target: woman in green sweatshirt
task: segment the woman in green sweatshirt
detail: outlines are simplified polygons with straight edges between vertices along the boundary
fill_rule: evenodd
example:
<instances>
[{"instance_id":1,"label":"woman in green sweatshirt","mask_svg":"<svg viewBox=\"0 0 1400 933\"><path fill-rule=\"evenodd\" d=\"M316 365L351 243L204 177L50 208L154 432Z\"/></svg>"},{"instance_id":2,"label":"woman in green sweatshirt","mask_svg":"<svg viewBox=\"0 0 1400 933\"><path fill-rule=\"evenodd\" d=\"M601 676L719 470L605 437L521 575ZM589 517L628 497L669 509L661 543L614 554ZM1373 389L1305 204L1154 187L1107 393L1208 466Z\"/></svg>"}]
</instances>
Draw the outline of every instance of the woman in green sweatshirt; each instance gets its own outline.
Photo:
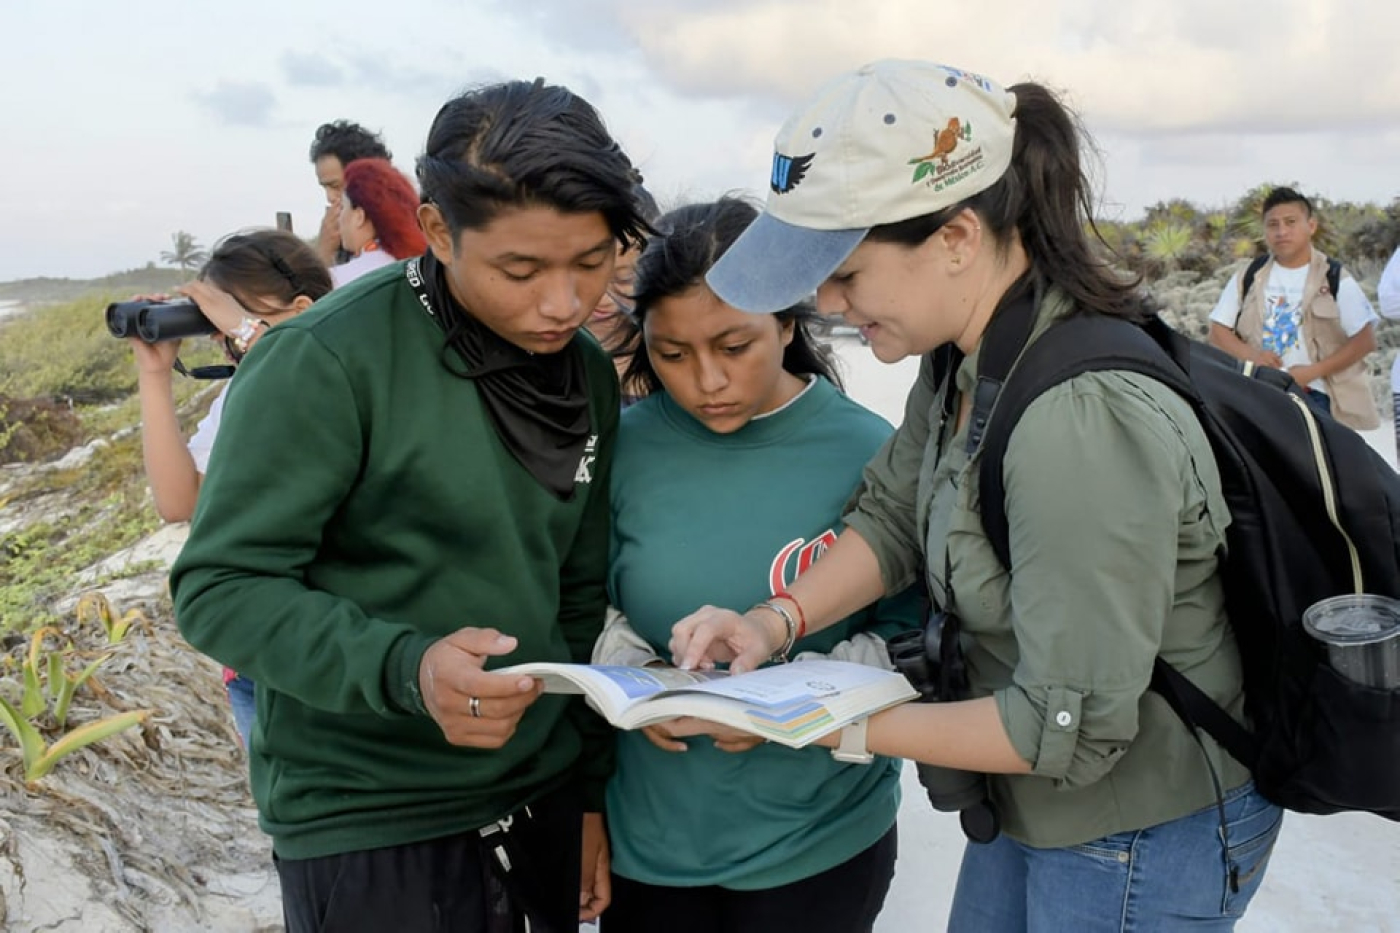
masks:
<instances>
[{"instance_id":1,"label":"woman in green sweatshirt","mask_svg":"<svg viewBox=\"0 0 1400 933\"><path fill-rule=\"evenodd\" d=\"M1282 813L1256 791L1247 770L1207 737L1196 738L1148 686L1159 656L1230 712L1243 713L1240 657L1226 616L1219 560L1230 518L1210 445L1186 401L1156 380L1121 371L1089 372L1039 395L1015 427L1003 460L1012 567L1003 568L981 524L974 400L992 387L977 380L988 325L1026 315L1032 342L1056 319L1070 314L1145 315L1136 287L1109 268L1091 239L1076 120L1049 91L1031 82L1004 89L984 77L933 63L885 60L829 82L778 134L768 211L706 277L716 294L745 311L764 312L815 289L819 308L860 326L879 360L925 355L901 428L868 466L864 491L846 518L847 528L822 561L789 591L818 631L864 602L922 577L939 609L960 620L970 699L899 707L869 719L870 750L987 775L1004 830L993 842L967 845L948 929L981 933L1230 930L1260 886ZM773 613L703 611L677 625L674 642L680 664L697 664L708 646L713 658L750 665L768 652L783 627ZM951 344L962 363L940 383L927 355Z\"/></svg>"},{"instance_id":2,"label":"woman in green sweatshirt","mask_svg":"<svg viewBox=\"0 0 1400 933\"><path fill-rule=\"evenodd\" d=\"M746 201L727 198L670 212L638 261L634 313L642 338L624 380L648 394L623 414L612 483L613 529L609 592L626 619L611 622L594 655L597 663L658 664L675 620L705 600L740 607L775 598L813 565L841 529L840 512L860 478L861 467L891 433L888 424L844 395L829 355L807 332L813 309L803 302L770 315L748 315L724 304L703 284L703 274L759 213ZM888 757L866 764L841 763L824 748L790 749L735 732L678 740L665 724L618 736L618 771L609 786L607 814L613 847L614 902L603 922L609 933L857 933L870 930L893 874L899 767ZM918 624L919 601L911 595L856 610L817 636L799 639L792 650L889 667L884 638ZM793 473L790 464L821 463L823 469Z\"/></svg>"},{"instance_id":3,"label":"woman in green sweatshirt","mask_svg":"<svg viewBox=\"0 0 1400 933\"><path fill-rule=\"evenodd\" d=\"M604 618L609 475L620 400L611 361L581 328L608 283L618 242L635 243L645 226L632 205L632 169L590 105L567 90L537 81L493 85L462 94L440 109L417 167L429 254L370 273L260 339L233 381L189 540L171 575L178 622L191 644L257 681L257 718L250 749L252 787L263 827L273 838L289 931L478 930L528 912L534 930L565 930L597 915L607 901L606 844L600 810L613 756L611 730L576 701L540 694L534 680L489 673L488 667L535 660L586 661Z\"/></svg>"}]
</instances>

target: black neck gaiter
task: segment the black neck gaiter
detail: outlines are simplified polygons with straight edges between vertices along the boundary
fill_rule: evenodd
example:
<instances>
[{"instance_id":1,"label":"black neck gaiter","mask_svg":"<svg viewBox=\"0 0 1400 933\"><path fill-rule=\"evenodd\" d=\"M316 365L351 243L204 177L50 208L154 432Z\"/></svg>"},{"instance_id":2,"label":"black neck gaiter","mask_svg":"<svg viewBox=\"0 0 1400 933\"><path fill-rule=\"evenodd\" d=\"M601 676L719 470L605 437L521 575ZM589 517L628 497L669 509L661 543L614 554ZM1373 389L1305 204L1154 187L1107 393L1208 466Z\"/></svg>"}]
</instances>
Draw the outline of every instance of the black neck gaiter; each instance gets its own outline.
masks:
<instances>
[{"instance_id":1,"label":"black neck gaiter","mask_svg":"<svg viewBox=\"0 0 1400 933\"><path fill-rule=\"evenodd\" d=\"M591 430L586 375L577 339L555 354L533 354L505 340L472 316L451 294L443 266L429 250L421 259L422 281L429 312L446 332L442 363L454 375L474 381L500 439L513 456L538 482L560 499L569 499L574 489L575 479Z\"/></svg>"}]
</instances>

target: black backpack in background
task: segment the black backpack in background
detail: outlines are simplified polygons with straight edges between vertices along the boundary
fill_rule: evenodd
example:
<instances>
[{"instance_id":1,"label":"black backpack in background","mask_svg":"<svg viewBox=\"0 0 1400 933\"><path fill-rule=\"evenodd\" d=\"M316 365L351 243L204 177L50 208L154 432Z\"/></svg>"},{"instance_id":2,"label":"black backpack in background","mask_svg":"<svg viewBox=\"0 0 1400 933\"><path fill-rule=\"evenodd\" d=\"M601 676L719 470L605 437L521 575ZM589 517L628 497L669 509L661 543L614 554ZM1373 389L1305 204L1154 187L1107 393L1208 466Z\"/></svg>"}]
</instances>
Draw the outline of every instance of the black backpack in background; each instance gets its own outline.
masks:
<instances>
[{"instance_id":1,"label":"black backpack in background","mask_svg":"<svg viewBox=\"0 0 1400 933\"><path fill-rule=\"evenodd\" d=\"M1024 351L1039 301L1010 302L992 321L983 342L967 447L983 450L979 468L982 525L1004 566L1011 569L1002 461L1013 430L1028 406L1046 389L1086 371L1123 370L1142 374L1166 384L1190 403L1213 447L1231 517L1222 569L1227 610L1243 663L1246 711L1253 728L1248 731L1182 675L1158 657L1151 683L1189 727L1199 727L1252 771L1258 789L1269 799L1290 810L1321 814L1348 810L1367 811L1400 821L1400 689L1382 690L1353 683L1330 668L1325 650L1300 624L1305 609L1324 598L1354 592L1400 598L1400 477L1356 432L1312 410L1294 381L1283 371L1245 365L1217 349L1186 339L1155 316L1143 325L1101 315L1076 315L1053 325Z\"/></svg>"}]
</instances>

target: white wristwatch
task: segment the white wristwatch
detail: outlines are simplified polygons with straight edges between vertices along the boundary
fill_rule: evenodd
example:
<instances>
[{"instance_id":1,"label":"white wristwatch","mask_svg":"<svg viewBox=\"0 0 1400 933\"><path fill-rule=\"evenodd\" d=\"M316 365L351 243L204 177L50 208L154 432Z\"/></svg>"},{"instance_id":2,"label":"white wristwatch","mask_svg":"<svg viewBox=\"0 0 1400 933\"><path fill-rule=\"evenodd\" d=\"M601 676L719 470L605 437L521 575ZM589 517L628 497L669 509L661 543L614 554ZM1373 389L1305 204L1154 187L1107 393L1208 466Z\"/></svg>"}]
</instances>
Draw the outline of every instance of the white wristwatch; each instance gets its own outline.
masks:
<instances>
[{"instance_id":1,"label":"white wristwatch","mask_svg":"<svg viewBox=\"0 0 1400 933\"><path fill-rule=\"evenodd\" d=\"M867 748L867 731L868 719L862 718L847 725L840 731L840 745L831 751L832 755L837 761L855 764L871 764L875 757Z\"/></svg>"}]
</instances>

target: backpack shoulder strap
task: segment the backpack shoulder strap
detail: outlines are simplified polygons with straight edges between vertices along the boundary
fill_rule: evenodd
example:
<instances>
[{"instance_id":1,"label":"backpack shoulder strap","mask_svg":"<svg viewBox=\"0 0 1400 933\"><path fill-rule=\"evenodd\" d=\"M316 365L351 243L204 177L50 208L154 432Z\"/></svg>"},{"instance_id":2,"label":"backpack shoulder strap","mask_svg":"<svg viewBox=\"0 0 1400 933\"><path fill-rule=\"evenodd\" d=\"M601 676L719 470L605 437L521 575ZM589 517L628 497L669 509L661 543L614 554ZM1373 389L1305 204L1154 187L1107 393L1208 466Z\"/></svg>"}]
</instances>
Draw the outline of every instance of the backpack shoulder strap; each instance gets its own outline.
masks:
<instances>
[{"instance_id":1,"label":"backpack shoulder strap","mask_svg":"<svg viewBox=\"0 0 1400 933\"><path fill-rule=\"evenodd\" d=\"M1241 276L1239 298L1242 303L1249 293L1257 274L1270 259L1268 254L1253 259L1246 268Z\"/></svg>"},{"instance_id":2,"label":"backpack shoulder strap","mask_svg":"<svg viewBox=\"0 0 1400 933\"><path fill-rule=\"evenodd\" d=\"M1335 299L1339 298L1339 293L1342 270L1342 265L1340 261L1330 257L1327 264L1326 281L1330 291L1331 296Z\"/></svg>"},{"instance_id":3,"label":"backpack shoulder strap","mask_svg":"<svg viewBox=\"0 0 1400 933\"><path fill-rule=\"evenodd\" d=\"M1120 318L1083 313L1052 326L1027 349L1011 377L1006 381L982 440L982 456L979 469L981 523L1002 565L1010 569L1009 529L1005 508L1005 480L1002 463L1013 431L1027 408L1045 391L1080 374L1092 371L1121 370L1136 372L1162 382L1199 408L1201 401L1188 376L1189 342L1157 319L1142 327Z\"/></svg>"},{"instance_id":4,"label":"backpack shoulder strap","mask_svg":"<svg viewBox=\"0 0 1400 933\"><path fill-rule=\"evenodd\" d=\"M991 414L1006 380L1028 342L1035 325L1042 295L1042 288L1033 279L1024 279L988 323L978 354L977 381L974 390L965 450L970 458L981 445Z\"/></svg>"}]
</instances>

